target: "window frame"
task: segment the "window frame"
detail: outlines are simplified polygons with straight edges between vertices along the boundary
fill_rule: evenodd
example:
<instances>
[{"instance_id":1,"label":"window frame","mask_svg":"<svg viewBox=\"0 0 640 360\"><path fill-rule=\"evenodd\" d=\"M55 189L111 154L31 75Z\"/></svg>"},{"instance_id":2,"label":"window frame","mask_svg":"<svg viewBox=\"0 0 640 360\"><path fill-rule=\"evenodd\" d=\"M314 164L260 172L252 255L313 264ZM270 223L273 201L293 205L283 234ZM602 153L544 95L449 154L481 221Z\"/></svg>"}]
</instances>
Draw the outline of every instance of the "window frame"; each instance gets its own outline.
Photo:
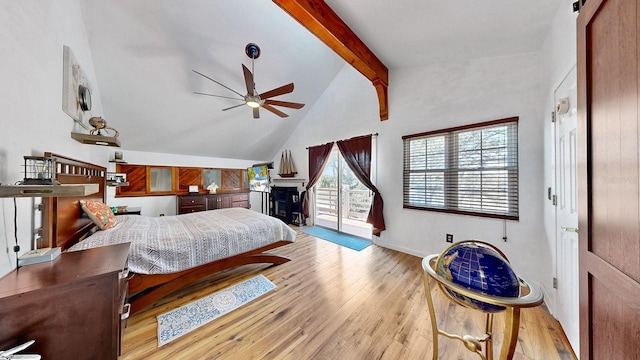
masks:
<instances>
[{"instance_id":1,"label":"window frame","mask_svg":"<svg viewBox=\"0 0 640 360\"><path fill-rule=\"evenodd\" d=\"M518 132L519 116L501 119L403 136L403 208L430 211L512 220L519 220L519 149ZM506 164L499 168L480 168L473 170L467 170L463 167L459 167L457 154L465 150L458 146L456 134L467 131L476 131L504 125L513 126L513 131L507 133L506 158ZM460 207L458 196L460 184L457 177L460 173L469 172L479 172L480 176L492 171L507 171L506 180L506 210L498 212L482 209L483 204L481 199L474 205L482 207L477 210L470 210L466 207ZM424 174L425 182L424 192L416 192L425 199L429 198L429 193L427 181L428 174L437 174L442 173L443 180L441 196L443 200L441 206L426 203L420 204L410 201L410 196L416 193L415 189L411 187L410 175ZM440 136L444 137L444 165L440 168L429 168L428 139L434 139ZM411 156L410 151L411 141L426 139L424 161L424 169L410 169L411 160L415 161L416 156ZM491 189L480 186L480 198L484 198L482 194L491 194ZM438 167L437 159L431 158ZM481 145L480 151L486 151ZM495 195L495 188L492 193Z\"/></svg>"}]
</instances>

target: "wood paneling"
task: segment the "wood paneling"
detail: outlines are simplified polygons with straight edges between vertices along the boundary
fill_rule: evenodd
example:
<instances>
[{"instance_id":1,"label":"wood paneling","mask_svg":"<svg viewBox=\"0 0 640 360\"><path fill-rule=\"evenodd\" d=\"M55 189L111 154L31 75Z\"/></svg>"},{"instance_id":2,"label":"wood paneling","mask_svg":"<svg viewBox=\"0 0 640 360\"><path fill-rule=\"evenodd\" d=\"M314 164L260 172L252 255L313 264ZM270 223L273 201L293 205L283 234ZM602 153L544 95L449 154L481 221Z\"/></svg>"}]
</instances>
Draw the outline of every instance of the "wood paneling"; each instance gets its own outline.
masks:
<instances>
[{"instance_id":1,"label":"wood paneling","mask_svg":"<svg viewBox=\"0 0 640 360\"><path fill-rule=\"evenodd\" d=\"M147 171L146 166L142 165L116 164L116 173L124 173L128 176L126 178L129 186L116 187L116 195L123 196L142 196L146 195Z\"/></svg>"},{"instance_id":2,"label":"wood paneling","mask_svg":"<svg viewBox=\"0 0 640 360\"><path fill-rule=\"evenodd\" d=\"M242 189L242 170L238 169L222 169L222 188L227 189Z\"/></svg>"},{"instance_id":3,"label":"wood paneling","mask_svg":"<svg viewBox=\"0 0 640 360\"><path fill-rule=\"evenodd\" d=\"M218 192L244 190L248 190L248 185L245 180L246 170L225 168L219 169L208 168L190 167L152 166L148 165L116 164L116 173L125 173L127 177L128 186L120 186L116 188L116 196L140 196L163 195L176 195L187 194L189 185L198 185L200 193L208 193L204 183L205 179L204 172L208 170L220 171L221 180L216 180L221 183ZM164 168L171 169L172 185L172 189L165 191L152 191L150 181L151 181L150 170L153 168Z\"/></svg>"},{"instance_id":4,"label":"wood paneling","mask_svg":"<svg viewBox=\"0 0 640 360\"><path fill-rule=\"evenodd\" d=\"M200 191L203 189L203 179L202 181L203 170L200 168L184 168L180 167L182 168L178 168L178 191L182 193L188 193L190 185L197 185Z\"/></svg>"},{"instance_id":5,"label":"wood paneling","mask_svg":"<svg viewBox=\"0 0 640 360\"><path fill-rule=\"evenodd\" d=\"M277 249L277 254L292 258L289 262L273 267L249 265L216 274L182 289L158 302L155 306L131 316L124 332L122 359L164 359L168 358L233 360L240 359L365 359L414 360L431 358L431 327L423 285L423 277L420 258L373 245L358 252L298 232L296 243ZM197 299L261 273L277 285L276 289L240 308L162 347L157 347L157 315ZM558 322L542 307L523 309L515 359L530 360L575 359ZM447 330L478 335L484 332L484 314L449 303L441 292L435 291L434 300L439 319ZM478 357L467 351L461 342L440 337L441 359L474 359ZM501 345L504 314L497 314L495 321L496 350Z\"/></svg>"}]
</instances>

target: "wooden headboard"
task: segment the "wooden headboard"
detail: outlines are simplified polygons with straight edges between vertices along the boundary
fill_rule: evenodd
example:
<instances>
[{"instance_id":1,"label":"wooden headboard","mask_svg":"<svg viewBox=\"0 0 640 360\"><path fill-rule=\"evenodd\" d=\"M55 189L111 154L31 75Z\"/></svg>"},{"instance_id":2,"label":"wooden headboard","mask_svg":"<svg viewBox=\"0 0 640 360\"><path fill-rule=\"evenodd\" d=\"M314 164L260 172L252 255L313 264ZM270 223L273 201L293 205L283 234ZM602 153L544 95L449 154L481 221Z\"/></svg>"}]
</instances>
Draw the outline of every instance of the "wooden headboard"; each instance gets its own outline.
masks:
<instances>
[{"instance_id":1,"label":"wooden headboard","mask_svg":"<svg viewBox=\"0 0 640 360\"><path fill-rule=\"evenodd\" d=\"M81 161L48 152L43 156L53 158L55 162L55 179L62 184L99 184L99 192L83 197L57 197L43 198L43 233L38 243L38 248L49 247L60 247L64 250L76 243L93 228L94 224L88 217L84 216L79 203L79 199L96 199L106 202L106 168L104 167Z\"/></svg>"}]
</instances>

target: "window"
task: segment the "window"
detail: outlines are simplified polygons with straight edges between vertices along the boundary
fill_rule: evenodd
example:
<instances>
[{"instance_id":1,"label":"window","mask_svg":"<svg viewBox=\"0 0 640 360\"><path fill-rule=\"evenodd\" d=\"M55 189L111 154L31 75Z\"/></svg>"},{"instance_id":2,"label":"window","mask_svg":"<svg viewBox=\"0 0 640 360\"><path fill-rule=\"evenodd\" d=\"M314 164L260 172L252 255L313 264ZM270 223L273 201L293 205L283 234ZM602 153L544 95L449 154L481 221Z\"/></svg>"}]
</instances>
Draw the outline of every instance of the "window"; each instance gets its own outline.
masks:
<instances>
[{"instance_id":1,"label":"window","mask_svg":"<svg viewBox=\"0 0 640 360\"><path fill-rule=\"evenodd\" d=\"M424 133L403 136L404 150L404 158L403 185L404 189L403 204L405 208L446 212L518 220L518 118L514 117L465 126Z\"/></svg>"}]
</instances>

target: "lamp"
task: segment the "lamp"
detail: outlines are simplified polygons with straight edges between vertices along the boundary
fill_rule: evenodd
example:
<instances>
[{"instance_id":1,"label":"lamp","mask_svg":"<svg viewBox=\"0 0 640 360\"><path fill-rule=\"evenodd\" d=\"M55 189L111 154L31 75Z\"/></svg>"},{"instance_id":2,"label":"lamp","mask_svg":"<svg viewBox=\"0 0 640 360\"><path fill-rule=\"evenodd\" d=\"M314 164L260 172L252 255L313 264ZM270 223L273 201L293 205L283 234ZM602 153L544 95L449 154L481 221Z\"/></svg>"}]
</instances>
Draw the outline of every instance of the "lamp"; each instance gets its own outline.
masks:
<instances>
[{"instance_id":1,"label":"lamp","mask_svg":"<svg viewBox=\"0 0 640 360\"><path fill-rule=\"evenodd\" d=\"M53 185L58 183L53 177L54 171L54 161L51 157L35 156L24 156L24 179L22 184L29 185Z\"/></svg>"},{"instance_id":2,"label":"lamp","mask_svg":"<svg viewBox=\"0 0 640 360\"><path fill-rule=\"evenodd\" d=\"M252 108L256 108L260 107L260 103L257 101L253 99L248 99L245 104Z\"/></svg>"}]
</instances>

